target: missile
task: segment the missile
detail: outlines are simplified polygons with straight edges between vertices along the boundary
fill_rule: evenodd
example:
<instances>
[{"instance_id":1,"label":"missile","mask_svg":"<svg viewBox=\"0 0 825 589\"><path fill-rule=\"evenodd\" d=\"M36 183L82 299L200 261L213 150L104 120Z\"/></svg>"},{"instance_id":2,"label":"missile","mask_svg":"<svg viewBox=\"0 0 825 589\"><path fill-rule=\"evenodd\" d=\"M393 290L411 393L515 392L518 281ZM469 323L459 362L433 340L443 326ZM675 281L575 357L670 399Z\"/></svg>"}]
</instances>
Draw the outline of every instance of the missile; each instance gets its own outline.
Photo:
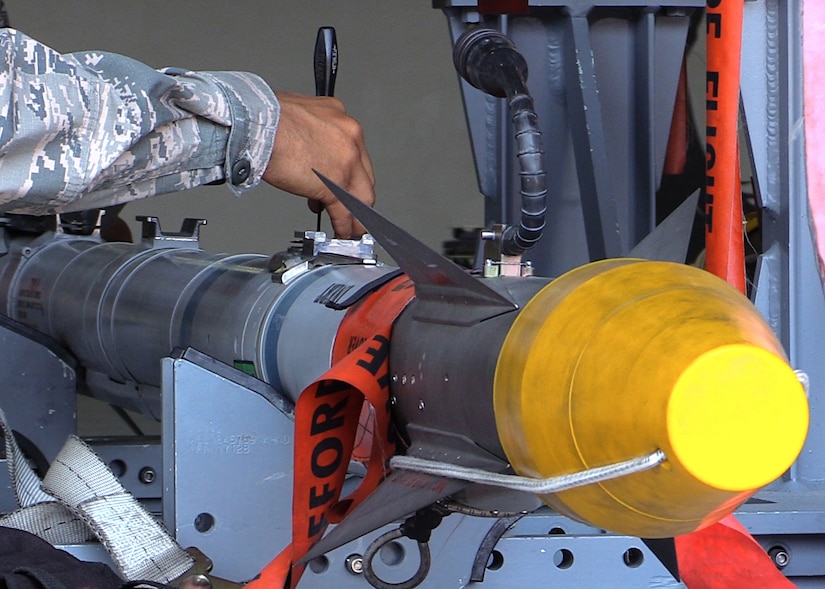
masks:
<instances>
[{"instance_id":1,"label":"missile","mask_svg":"<svg viewBox=\"0 0 825 589\"><path fill-rule=\"evenodd\" d=\"M541 493L538 499L564 515L612 532L648 538L669 537L697 530L716 522L788 469L804 445L809 415L805 393L771 329L747 299L717 277L683 264L635 259L611 259L587 264L556 278L476 278L438 254L326 179L330 188L393 258L399 268L366 260L363 264L311 252L274 278L266 255L210 255L175 235L134 244L114 244L70 236L14 242L0 263L0 306L9 317L45 333L73 352L82 365L91 394L153 414L159 414L160 360L174 348L191 346L221 361L253 373L293 401L307 385L330 368L340 326L352 303L383 295L386 282L403 272L414 284L415 296L393 323L389 347L389 392L395 424L408 439L407 456L483 471L540 479L601 467L661 452L664 462L645 471L560 492ZM445 497L479 487L457 477L417 474L395 468L372 494L316 545L308 559ZM492 497L506 503L507 491Z\"/></svg>"},{"instance_id":2,"label":"missile","mask_svg":"<svg viewBox=\"0 0 825 589\"><path fill-rule=\"evenodd\" d=\"M715 523L788 469L805 444L809 415L805 392L772 331L748 299L722 280L702 270L683 264L635 259L609 259L581 266L553 280L528 278L467 281L464 274L326 179L328 186L376 238L416 285L416 297L393 326L390 362L391 394L397 418L410 438L409 455L489 469L510 468L519 475L538 479L596 468L661 451L666 459L656 468L605 482L539 496L546 505L569 517L612 532L646 538L665 538L692 532ZM377 491L309 551L305 561L461 488L457 482L449 486L411 484L405 472L393 472Z\"/></svg>"}]
</instances>

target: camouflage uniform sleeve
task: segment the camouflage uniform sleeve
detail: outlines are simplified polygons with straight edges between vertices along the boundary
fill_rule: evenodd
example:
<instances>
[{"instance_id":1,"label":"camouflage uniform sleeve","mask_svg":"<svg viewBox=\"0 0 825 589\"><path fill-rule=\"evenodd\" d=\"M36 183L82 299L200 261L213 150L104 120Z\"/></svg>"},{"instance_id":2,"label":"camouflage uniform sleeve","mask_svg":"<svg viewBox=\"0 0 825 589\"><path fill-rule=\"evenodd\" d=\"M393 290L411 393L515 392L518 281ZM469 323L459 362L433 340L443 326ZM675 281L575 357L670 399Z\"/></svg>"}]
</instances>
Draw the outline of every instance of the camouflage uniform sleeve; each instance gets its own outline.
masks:
<instances>
[{"instance_id":1,"label":"camouflage uniform sleeve","mask_svg":"<svg viewBox=\"0 0 825 589\"><path fill-rule=\"evenodd\" d=\"M106 52L87 52L62 55L16 31L6 28L0 31L0 45L6 69L0 71L0 211L42 214L106 206L225 180L235 195L259 183L272 151L280 110L272 89L256 75L239 72L191 72L177 69L155 70L130 58Z\"/></svg>"}]
</instances>

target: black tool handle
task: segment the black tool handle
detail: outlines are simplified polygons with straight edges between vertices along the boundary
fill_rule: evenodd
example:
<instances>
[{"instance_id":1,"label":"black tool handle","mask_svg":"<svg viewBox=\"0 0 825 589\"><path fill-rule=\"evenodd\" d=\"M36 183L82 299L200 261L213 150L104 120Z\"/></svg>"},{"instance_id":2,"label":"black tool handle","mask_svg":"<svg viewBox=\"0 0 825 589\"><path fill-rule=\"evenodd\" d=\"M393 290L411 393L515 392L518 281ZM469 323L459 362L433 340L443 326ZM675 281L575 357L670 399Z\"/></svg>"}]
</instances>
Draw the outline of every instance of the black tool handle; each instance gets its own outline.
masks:
<instances>
[{"instance_id":1,"label":"black tool handle","mask_svg":"<svg viewBox=\"0 0 825 589\"><path fill-rule=\"evenodd\" d=\"M338 50L335 29L331 27L319 27L314 52L314 73L316 89L316 96L334 96L334 91L338 67ZM309 208L316 213L316 231L320 231L324 206L319 201L309 201Z\"/></svg>"},{"instance_id":2,"label":"black tool handle","mask_svg":"<svg viewBox=\"0 0 825 589\"><path fill-rule=\"evenodd\" d=\"M337 75L338 65L338 50L335 30L332 26L319 28L314 51L314 69L316 89L316 96L334 96L334 89Z\"/></svg>"}]
</instances>

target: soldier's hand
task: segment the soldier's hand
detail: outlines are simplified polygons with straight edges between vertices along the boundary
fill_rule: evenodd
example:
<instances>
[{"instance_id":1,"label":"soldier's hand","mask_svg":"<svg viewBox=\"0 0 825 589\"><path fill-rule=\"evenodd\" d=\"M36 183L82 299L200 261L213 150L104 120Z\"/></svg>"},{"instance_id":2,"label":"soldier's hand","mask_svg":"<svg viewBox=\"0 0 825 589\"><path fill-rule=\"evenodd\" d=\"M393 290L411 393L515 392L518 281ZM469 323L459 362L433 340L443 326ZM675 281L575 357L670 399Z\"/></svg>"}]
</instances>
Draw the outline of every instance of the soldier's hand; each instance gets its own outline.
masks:
<instances>
[{"instance_id":1,"label":"soldier's hand","mask_svg":"<svg viewBox=\"0 0 825 589\"><path fill-rule=\"evenodd\" d=\"M278 93L281 115L272 156L262 178L274 186L323 205L330 217L335 235L340 238L357 237L364 233L364 229L322 183L312 170L317 170L370 206L374 204L375 196L374 187L375 179L371 161L367 153L361 125L346 113L344 106L338 99L330 97L314 97L288 93Z\"/></svg>"}]
</instances>

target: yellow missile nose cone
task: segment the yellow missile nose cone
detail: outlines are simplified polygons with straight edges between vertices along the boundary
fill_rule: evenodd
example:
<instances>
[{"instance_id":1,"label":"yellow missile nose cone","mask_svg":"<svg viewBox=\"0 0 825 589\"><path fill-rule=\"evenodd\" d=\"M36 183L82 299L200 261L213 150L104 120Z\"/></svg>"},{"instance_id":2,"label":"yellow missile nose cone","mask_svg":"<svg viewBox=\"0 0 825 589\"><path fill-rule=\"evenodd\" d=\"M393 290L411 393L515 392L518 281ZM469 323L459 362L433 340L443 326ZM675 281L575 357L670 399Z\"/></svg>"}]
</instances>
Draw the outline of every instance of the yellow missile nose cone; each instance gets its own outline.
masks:
<instances>
[{"instance_id":1,"label":"yellow missile nose cone","mask_svg":"<svg viewBox=\"0 0 825 589\"><path fill-rule=\"evenodd\" d=\"M778 478L794 461L801 449L806 437L809 415L805 393L795 374L783 360L768 351L750 344L733 344L714 349L700 356L681 374L672 391L667 408L667 434L676 460L697 479L713 488L737 492L757 489Z\"/></svg>"},{"instance_id":2,"label":"yellow missile nose cone","mask_svg":"<svg viewBox=\"0 0 825 589\"><path fill-rule=\"evenodd\" d=\"M571 270L542 289L523 308L506 337L497 366L494 393L496 423L502 447L516 472L525 476L546 477L614 463L662 450L668 460L655 469L599 484L541 496L542 500L563 514L618 533L644 537L667 537L691 532L723 518L761 487L782 475L800 452L807 432L808 412L806 394L786 360L780 342L747 298L720 279L704 271L679 264L613 258Z\"/></svg>"}]
</instances>

